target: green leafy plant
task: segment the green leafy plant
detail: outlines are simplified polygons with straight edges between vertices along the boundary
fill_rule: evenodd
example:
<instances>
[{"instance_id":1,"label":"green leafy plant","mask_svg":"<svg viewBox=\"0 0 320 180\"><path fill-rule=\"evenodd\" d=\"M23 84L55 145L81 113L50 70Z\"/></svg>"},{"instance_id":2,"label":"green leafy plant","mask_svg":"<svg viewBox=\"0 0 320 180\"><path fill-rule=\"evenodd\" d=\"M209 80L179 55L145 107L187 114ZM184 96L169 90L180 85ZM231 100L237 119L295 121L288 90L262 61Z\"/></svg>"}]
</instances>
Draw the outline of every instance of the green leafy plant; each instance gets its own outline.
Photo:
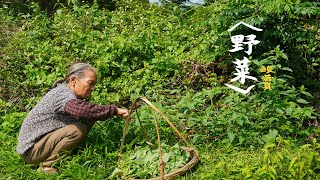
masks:
<instances>
[{"instance_id":1,"label":"green leafy plant","mask_svg":"<svg viewBox=\"0 0 320 180\"><path fill-rule=\"evenodd\" d=\"M148 146L143 147L135 147L132 152L126 152L123 157L123 158L119 163L119 165L114 171L110 178L120 177L133 178L140 178L144 179L149 178L160 176L159 165L159 153L158 149L152 149ZM181 147L177 144L173 145L175 146L170 146L165 144L161 144L162 153L162 157L165 164L165 174L184 166L188 162L189 158L189 154L179 148Z\"/></svg>"}]
</instances>

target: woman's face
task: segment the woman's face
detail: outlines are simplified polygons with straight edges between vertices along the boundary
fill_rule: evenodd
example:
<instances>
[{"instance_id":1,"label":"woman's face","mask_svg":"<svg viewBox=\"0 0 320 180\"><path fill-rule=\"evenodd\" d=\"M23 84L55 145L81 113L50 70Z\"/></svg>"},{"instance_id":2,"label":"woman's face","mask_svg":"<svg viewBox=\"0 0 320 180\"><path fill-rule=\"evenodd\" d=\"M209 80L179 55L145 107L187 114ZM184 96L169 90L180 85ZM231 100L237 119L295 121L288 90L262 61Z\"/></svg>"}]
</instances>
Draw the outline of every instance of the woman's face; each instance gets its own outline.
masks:
<instances>
[{"instance_id":1,"label":"woman's face","mask_svg":"<svg viewBox=\"0 0 320 180\"><path fill-rule=\"evenodd\" d=\"M95 72L91 70L87 70L84 77L80 78L75 77L71 78L71 84L73 88L72 89L77 97L81 99L85 99L89 97L94 89L97 79L97 76Z\"/></svg>"}]
</instances>

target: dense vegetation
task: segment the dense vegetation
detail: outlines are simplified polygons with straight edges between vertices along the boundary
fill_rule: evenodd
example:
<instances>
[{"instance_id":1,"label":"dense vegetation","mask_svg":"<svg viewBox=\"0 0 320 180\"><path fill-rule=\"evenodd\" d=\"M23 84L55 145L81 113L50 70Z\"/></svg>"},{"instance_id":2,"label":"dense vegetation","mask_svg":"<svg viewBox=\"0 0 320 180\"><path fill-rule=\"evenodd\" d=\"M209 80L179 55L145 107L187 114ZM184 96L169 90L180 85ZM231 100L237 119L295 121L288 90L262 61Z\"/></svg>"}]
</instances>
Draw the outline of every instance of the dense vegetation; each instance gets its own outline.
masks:
<instances>
[{"instance_id":1,"label":"dense vegetation","mask_svg":"<svg viewBox=\"0 0 320 180\"><path fill-rule=\"evenodd\" d=\"M101 3L70 1L56 5L48 11L41 9L37 3L13 1L9 3L2 3L0 10L1 31L0 38L0 64L2 68L0 72L0 177L7 179L30 179L46 177L24 164L15 151L19 129L24 118L28 112L48 90L55 80L62 79L67 68L75 62L83 61L93 64L99 71L98 82L90 100L92 102L103 104L114 104L128 108L137 97L144 96L157 105L179 129L199 150L203 162L195 170L185 175L182 179L199 178L253 178L290 179L315 178L320 169L319 163L320 159L319 151L320 145L317 141L319 133L320 85L320 21L320 4L316 2L295 0L218 0L201 6L183 7L165 2L160 6L142 1L112 1L112 6L102 6ZM105 179L109 177L117 165L117 158L124 122L117 118L102 122L98 122L90 133L86 141L69 157L60 163L61 173L51 177L63 179L67 177L74 178ZM246 85L255 83L256 87L247 95L241 94L225 86L233 78L236 71L233 61L247 55L241 52L233 53L228 51L232 48L231 35L240 34L247 35L252 32L261 43L253 47L253 53L247 58L251 60L250 75L257 77L258 82L248 80ZM144 145L144 138L137 122L133 121L130 126L126 150L133 150L135 145ZM141 108L140 117L153 141L157 142L151 112L146 108ZM172 145L180 141L163 120L160 124L162 142ZM264 90L263 72L259 72L262 66L271 66L274 71L271 82L272 90ZM264 30L260 32L251 31L243 25L230 33L226 31L241 20ZM241 83L233 83L239 87Z\"/></svg>"}]
</instances>

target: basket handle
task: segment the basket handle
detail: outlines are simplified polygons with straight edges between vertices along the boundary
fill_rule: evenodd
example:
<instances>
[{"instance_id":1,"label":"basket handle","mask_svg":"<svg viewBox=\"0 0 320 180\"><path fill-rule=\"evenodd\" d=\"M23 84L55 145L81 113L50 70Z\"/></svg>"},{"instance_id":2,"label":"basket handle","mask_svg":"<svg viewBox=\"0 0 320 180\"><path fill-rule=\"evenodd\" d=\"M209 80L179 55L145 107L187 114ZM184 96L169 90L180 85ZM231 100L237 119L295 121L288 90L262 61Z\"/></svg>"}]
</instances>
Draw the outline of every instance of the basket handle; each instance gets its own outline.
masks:
<instances>
[{"instance_id":1,"label":"basket handle","mask_svg":"<svg viewBox=\"0 0 320 180\"><path fill-rule=\"evenodd\" d=\"M161 116L170 126L178 135L182 140L186 143L187 147L192 148L192 147L185 138L179 131L166 116L156 107L146 98L144 97L139 97L138 99L142 100L143 101L147 104Z\"/></svg>"}]
</instances>

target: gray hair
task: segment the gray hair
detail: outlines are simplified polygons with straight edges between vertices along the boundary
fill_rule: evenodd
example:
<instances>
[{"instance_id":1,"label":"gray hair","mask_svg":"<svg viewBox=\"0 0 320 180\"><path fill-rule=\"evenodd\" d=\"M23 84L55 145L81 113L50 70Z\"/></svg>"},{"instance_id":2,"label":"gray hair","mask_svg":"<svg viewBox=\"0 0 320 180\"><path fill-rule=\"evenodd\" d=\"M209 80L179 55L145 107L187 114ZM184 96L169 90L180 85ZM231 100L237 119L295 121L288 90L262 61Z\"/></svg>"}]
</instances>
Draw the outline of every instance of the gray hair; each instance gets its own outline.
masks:
<instances>
[{"instance_id":1,"label":"gray hair","mask_svg":"<svg viewBox=\"0 0 320 180\"><path fill-rule=\"evenodd\" d=\"M86 63L78 63L74 64L70 67L69 68L65 77L63 80L59 80L55 81L55 82L51 88L51 89L56 87L59 84L65 82L65 83L69 83L70 80L73 75L80 79L81 79L85 76L85 72L89 70L91 70L97 74L97 73L96 69L91 66L90 64Z\"/></svg>"}]
</instances>

